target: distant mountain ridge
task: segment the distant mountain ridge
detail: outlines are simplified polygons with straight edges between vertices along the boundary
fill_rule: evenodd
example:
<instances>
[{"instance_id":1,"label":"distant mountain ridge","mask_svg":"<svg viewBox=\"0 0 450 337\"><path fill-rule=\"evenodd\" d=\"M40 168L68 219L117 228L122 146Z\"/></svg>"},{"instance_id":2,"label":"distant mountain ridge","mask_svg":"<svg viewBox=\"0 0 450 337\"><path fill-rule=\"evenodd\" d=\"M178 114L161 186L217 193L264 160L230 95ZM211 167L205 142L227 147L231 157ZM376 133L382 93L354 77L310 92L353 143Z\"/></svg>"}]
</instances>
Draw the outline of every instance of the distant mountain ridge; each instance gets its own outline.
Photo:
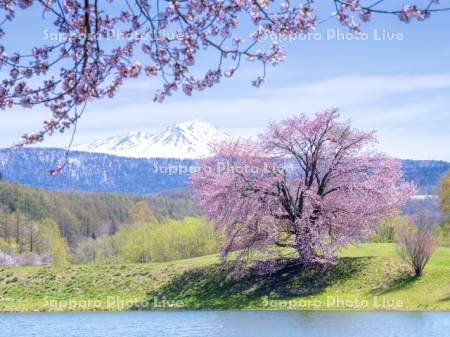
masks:
<instances>
[{"instance_id":1,"label":"distant mountain ridge","mask_svg":"<svg viewBox=\"0 0 450 337\"><path fill-rule=\"evenodd\" d=\"M433 194L437 192L437 185L439 184L439 180L446 174L450 171L450 162L431 160L402 160L402 166L406 176L408 180L413 181L419 188L419 192L426 194Z\"/></svg>"},{"instance_id":2,"label":"distant mountain ridge","mask_svg":"<svg viewBox=\"0 0 450 337\"><path fill-rule=\"evenodd\" d=\"M74 190L96 192L113 192L135 194L153 194L172 189L186 186L189 182L188 174L176 174L168 171L172 167L188 167L194 164L193 160L185 159L170 159L160 158L146 159L121 157L100 153L78 152L71 152L67 164L61 174L53 177L49 176L48 171L53 168L64 163L66 150L54 148L25 148L21 149L0 149L0 170L5 180L12 181L34 187L44 188L50 190Z\"/></svg>"},{"instance_id":3,"label":"distant mountain ridge","mask_svg":"<svg viewBox=\"0 0 450 337\"><path fill-rule=\"evenodd\" d=\"M211 124L195 119L168 127L163 131L155 135L144 132L133 132L94 141L94 142L75 146L72 150L99 153L103 153L126 157L141 158L163 158L196 159L205 156L209 154L209 144L216 141L231 139L229 135L215 126Z\"/></svg>"},{"instance_id":4,"label":"distant mountain ridge","mask_svg":"<svg viewBox=\"0 0 450 337\"><path fill-rule=\"evenodd\" d=\"M138 194L154 194L175 189L183 189L189 186L190 182L189 170L195 167L197 161L190 159L162 158L136 158L122 157L100 153L78 152L71 152L68 165L64 169L61 175L54 177L48 177L48 171L64 161L65 151L61 149L43 148L26 148L22 149L0 149L0 171L5 179L34 187L39 187L51 190L73 190ZM412 160L402 160L406 180L415 182L418 186L420 194L431 194L436 193L438 181L450 170L450 162L427 160L422 161Z\"/></svg>"}]
</instances>

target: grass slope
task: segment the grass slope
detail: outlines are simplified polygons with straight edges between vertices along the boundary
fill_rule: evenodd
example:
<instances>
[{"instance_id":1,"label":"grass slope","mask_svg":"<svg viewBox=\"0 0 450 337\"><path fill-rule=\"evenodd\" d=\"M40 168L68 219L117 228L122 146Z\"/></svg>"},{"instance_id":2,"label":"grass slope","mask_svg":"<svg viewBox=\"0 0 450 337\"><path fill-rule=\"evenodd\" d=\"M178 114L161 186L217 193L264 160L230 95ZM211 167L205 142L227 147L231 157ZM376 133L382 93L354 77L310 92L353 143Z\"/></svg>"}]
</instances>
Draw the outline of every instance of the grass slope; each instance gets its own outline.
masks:
<instances>
[{"instance_id":1,"label":"grass slope","mask_svg":"<svg viewBox=\"0 0 450 337\"><path fill-rule=\"evenodd\" d=\"M188 308L193 309L273 309L382 310L450 310L450 248L439 248L428 264L423 277L416 279L410 276L405 265L396 256L394 247L390 244L366 244L350 247L343 252L337 264L327 269L316 267L301 270L298 266L288 267L271 275L261 275L249 268L237 279L231 275L231 266L222 267L215 255L167 263L122 265L92 265L70 266L62 270L56 270L51 267L16 267L0 268L0 311L36 311L166 309Z\"/></svg>"}]
</instances>

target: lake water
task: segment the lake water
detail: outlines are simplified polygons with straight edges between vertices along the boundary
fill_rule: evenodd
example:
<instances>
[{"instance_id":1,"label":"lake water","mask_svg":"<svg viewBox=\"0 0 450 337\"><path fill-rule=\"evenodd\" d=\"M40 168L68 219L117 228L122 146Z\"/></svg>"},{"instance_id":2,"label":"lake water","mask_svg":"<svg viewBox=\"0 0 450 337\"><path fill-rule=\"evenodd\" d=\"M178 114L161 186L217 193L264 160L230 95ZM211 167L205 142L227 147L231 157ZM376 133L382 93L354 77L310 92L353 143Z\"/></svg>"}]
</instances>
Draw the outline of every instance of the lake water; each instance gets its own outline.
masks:
<instances>
[{"instance_id":1,"label":"lake water","mask_svg":"<svg viewBox=\"0 0 450 337\"><path fill-rule=\"evenodd\" d=\"M450 312L429 313L411 312L369 312L365 313L333 312L266 312L250 311L246 312L226 311L203 311L187 312L135 312L113 313L46 313L0 314L0 337L7 337L199 337L327 337L450 337Z\"/></svg>"}]
</instances>

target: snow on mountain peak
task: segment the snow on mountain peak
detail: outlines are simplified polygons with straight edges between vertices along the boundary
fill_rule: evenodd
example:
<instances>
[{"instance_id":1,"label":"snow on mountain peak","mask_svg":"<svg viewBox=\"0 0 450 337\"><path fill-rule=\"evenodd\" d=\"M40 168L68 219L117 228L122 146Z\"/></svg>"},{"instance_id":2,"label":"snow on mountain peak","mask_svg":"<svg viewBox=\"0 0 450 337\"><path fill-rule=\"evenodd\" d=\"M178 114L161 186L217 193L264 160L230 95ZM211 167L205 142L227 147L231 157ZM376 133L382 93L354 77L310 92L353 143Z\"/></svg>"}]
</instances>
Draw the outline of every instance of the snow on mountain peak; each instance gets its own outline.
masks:
<instances>
[{"instance_id":1,"label":"snow on mountain peak","mask_svg":"<svg viewBox=\"0 0 450 337\"><path fill-rule=\"evenodd\" d=\"M91 143L75 146L73 149L77 151L98 152L128 157L149 158L168 158L193 159L208 155L209 151L209 143L228 139L232 138L227 134L213 125L196 119L190 121L179 123L169 127L160 133L154 136L148 133L135 131L120 135L98 140Z\"/></svg>"}]
</instances>

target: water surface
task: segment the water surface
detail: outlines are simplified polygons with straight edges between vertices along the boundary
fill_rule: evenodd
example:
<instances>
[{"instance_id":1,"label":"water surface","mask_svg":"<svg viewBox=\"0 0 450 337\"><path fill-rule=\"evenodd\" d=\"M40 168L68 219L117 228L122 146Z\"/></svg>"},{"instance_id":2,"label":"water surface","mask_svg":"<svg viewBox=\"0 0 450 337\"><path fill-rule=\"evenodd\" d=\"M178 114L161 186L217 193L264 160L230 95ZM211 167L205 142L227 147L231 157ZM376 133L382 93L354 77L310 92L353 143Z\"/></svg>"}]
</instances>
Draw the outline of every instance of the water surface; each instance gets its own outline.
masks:
<instances>
[{"instance_id":1,"label":"water surface","mask_svg":"<svg viewBox=\"0 0 450 337\"><path fill-rule=\"evenodd\" d=\"M450 312L337 312L317 312L219 311L185 311L183 312L134 312L112 313L103 312L91 313L44 313L0 314L0 337L195 337L332 337L450 337Z\"/></svg>"}]
</instances>

